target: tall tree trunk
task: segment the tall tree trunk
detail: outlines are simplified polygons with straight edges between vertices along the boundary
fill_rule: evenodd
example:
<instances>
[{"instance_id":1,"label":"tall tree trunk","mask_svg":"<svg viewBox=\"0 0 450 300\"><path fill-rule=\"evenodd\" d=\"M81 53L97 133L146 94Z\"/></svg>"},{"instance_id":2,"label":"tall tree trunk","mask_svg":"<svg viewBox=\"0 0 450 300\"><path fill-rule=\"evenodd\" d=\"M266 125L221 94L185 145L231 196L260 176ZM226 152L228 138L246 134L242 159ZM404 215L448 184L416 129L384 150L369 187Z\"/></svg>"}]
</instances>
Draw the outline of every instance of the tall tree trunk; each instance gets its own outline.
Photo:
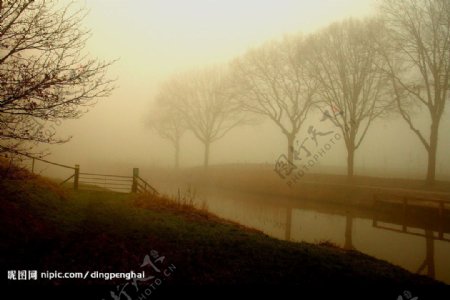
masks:
<instances>
[{"instance_id":1,"label":"tall tree trunk","mask_svg":"<svg viewBox=\"0 0 450 300\"><path fill-rule=\"evenodd\" d=\"M354 249L353 243L352 240L353 222L353 216L352 216L349 211L346 216L346 220L345 237L345 241L344 248L349 250Z\"/></svg>"},{"instance_id":2,"label":"tall tree trunk","mask_svg":"<svg viewBox=\"0 0 450 300\"><path fill-rule=\"evenodd\" d=\"M210 145L210 141L205 141L204 146L205 144L204 159L204 168L206 169L208 167L209 163Z\"/></svg>"},{"instance_id":3,"label":"tall tree trunk","mask_svg":"<svg viewBox=\"0 0 450 300\"><path fill-rule=\"evenodd\" d=\"M294 163L294 155L293 157L294 152L294 148L295 134L289 134L291 135L286 135L288 143L288 148L287 157L290 162Z\"/></svg>"},{"instance_id":4,"label":"tall tree trunk","mask_svg":"<svg viewBox=\"0 0 450 300\"><path fill-rule=\"evenodd\" d=\"M179 152L180 142L178 138L175 142L175 169L178 169L179 167Z\"/></svg>"},{"instance_id":5,"label":"tall tree trunk","mask_svg":"<svg viewBox=\"0 0 450 300\"><path fill-rule=\"evenodd\" d=\"M426 256L427 272L428 270L427 275L432 278L435 278L435 266L434 253L435 253L434 249L434 245L433 232L430 230L426 230Z\"/></svg>"},{"instance_id":6,"label":"tall tree trunk","mask_svg":"<svg viewBox=\"0 0 450 300\"><path fill-rule=\"evenodd\" d=\"M347 177L350 181L353 177L354 173L354 156L355 150L353 145L352 145L348 147L347 152Z\"/></svg>"},{"instance_id":7,"label":"tall tree trunk","mask_svg":"<svg viewBox=\"0 0 450 300\"><path fill-rule=\"evenodd\" d=\"M285 234L285 240L289 241L291 240L291 236L292 218L292 207L287 207L286 210L286 217Z\"/></svg>"},{"instance_id":8,"label":"tall tree trunk","mask_svg":"<svg viewBox=\"0 0 450 300\"><path fill-rule=\"evenodd\" d=\"M438 135L439 123L439 119L437 120L433 119L432 122L430 130L430 146L428 150L428 164L426 180L427 184L430 185L434 184L435 180L436 170L436 159L437 153Z\"/></svg>"}]
</instances>

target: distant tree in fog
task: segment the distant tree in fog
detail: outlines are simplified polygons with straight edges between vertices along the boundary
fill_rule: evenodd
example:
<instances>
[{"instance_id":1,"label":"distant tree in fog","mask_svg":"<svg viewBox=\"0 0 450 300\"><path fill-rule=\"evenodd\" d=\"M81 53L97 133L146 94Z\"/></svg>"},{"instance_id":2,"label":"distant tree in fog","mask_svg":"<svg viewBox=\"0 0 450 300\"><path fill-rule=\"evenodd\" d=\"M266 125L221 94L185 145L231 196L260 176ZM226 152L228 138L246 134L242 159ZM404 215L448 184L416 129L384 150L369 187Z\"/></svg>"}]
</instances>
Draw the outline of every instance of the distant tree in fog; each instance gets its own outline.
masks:
<instances>
[{"instance_id":1,"label":"distant tree in fog","mask_svg":"<svg viewBox=\"0 0 450 300\"><path fill-rule=\"evenodd\" d=\"M393 107L391 97L386 88L388 81L381 69L382 60L376 49L377 42L383 34L381 22L374 20L367 20L361 21L352 19L332 24L326 28L310 36L307 41L308 49L306 57L309 76L318 83L319 108L331 118L343 135L347 151L347 175L351 179L354 173L354 161L355 153L361 144L374 120Z\"/></svg>"},{"instance_id":2,"label":"distant tree in fog","mask_svg":"<svg viewBox=\"0 0 450 300\"><path fill-rule=\"evenodd\" d=\"M390 78L399 114L418 138L428 153L428 164L426 180L431 185L435 180L437 148L440 122L445 108L446 99L448 98L450 67L450 2L446 0L384 0L380 6L381 16L385 21L388 31L388 43L379 48L386 61L386 72ZM429 130L420 129L417 112L423 108L428 112L429 120Z\"/></svg>"},{"instance_id":3,"label":"distant tree in fog","mask_svg":"<svg viewBox=\"0 0 450 300\"><path fill-rule=\"evenodd\" d=\"M303 36L284 38L281 42L271 42L249 52L232 63L233 90L239 100L239 104L242 110L260 115L270 120L278 126L287 140L287 157L289 161L293 161L295 139L303 124L312 105L315 87L305 71L302 54Z\"/></svg>"},{"instance_id":4,"label":"distant tree in fog","mask_svg":"<svg viewBox=\"0 0 450 300\"><path fill-rule=\"evenodd\" d=\"M204 166L208 167L210 156L210 148L211 144L225 136L229 131L237 126L245 123L244 117L235 102L233 96L229 91L229 79L228 75L224 69L218 67L214 68L207 68L175 76L168 81L164 92L171 95L171 108L174 113L182 119L183 124L204 144Z\"/></svg>"},{"instance_id":5,"label":"distant tree in fog","mask_svg":"<svg viewBox=\"0 0 450 300\"><path fill-rule=\"evenodd\" d=\"M175 107L177 104L177 95L172 93L170 86L170 83L167 83L161 87L159 93L156 98L149 118L149 126L159 134L159 136L170 141L173 146L175 151L174 156L174 162L175 168L179 168L180 141L187 128L182 116Z\"/></svg>"},{"instance_id":6,"label":"distant tree in fog","mask_svg":"<svg viewBox=\"0 0 450 300\"><path fill-rule=\"evenodd\" d=\"M53 0L43 1L24 0L8 1L0 0L0 154L5 155L13 153L30 154L37 143L61 143L68 139L57 138L55 130L49 128L50 125L63 119L76 118L86 112L86 106L94 104L95 98L108 96L112 90L111 81L105 75L110 62L101 62L87 56L83 50L90 33L81 26L86 13L84 9L77 9L74 4L65 5Z\"/></svg>"}]
</instances>

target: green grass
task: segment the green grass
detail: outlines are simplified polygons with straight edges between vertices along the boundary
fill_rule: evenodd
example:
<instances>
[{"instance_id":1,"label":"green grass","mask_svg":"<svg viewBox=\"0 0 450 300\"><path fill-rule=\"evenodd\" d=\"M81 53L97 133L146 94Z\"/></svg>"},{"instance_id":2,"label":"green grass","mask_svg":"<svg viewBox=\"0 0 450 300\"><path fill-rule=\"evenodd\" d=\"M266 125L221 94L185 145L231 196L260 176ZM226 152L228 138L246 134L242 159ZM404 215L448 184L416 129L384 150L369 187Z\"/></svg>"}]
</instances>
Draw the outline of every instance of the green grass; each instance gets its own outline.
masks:
<instances>
[{"instance_id":1,"label":"green grass","mask_svg":"<svg viewBox=\"0 0 450 300\"><path fill-rule=\"evenodd\" d=\"M401 268L354 251L348 251L329 245L318 245L280 241L259 232L221 219L185 204L175 203L165 199L107 192L74 191L63 189L49 181L38 177L31 176L17 179L3 178L0 182L0 230L2 237L0 244L2 270L37 270L123 272L140 271L144 256L154 249L166 258L160 268L176 265L176 270L160 289L159 293L198 291L234 291L239 288L262 292L272 290L279 292L290 290L314 290L320 293L329 292L336 288L350 294L364 288L374 291L373 295L383 292L387 299L395 299L405 288L423 294L422 299L432 291L449 292L444 285L426 277L413 274ZM126 283L123 279L111 282L92 279L88 280L59 280L18 283L7 282L13 290L20 290L20 286L30 286L38 290L43 287L76 287L75 291L89 293L82 299L105 299L116 284ZM92 286L96 292L87 292Z\"/></svg>"}]
</instances>

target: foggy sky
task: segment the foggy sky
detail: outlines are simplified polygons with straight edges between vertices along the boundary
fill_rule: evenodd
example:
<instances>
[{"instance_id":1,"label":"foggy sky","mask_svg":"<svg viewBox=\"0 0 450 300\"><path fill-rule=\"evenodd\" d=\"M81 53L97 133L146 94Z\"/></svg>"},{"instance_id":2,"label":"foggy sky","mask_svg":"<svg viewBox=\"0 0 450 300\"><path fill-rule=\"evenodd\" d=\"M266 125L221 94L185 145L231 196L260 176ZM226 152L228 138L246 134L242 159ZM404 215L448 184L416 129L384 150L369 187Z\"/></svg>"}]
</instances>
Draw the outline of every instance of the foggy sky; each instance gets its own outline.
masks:
<instances>
[{"instance_id":1,"label":"foggy sky","mask_svg":"<svg viewBox=\"0 0 450 300\"><path fill-rule=\"evenodd\" d=\"M117 88L109 99L101 99L88 113L78 120L66 121L56 129L61 136L74 136L69 143L48 148L53 152L47 159L71 165L77 163L94 168L96 164L120 163L136 166L173 164L173 150L169 143L150 130L145 123L159 84L175 72L217 64L224 64L251 48L287 34L300 32L308 33L347 17L364 17L374 13L376 1L368 0L199 0L130 0L79 0L91 11L84 23L93 32L87 48L89 54L105 60L120 59L110 70L110 76L117 77ZM370 128L366 138L356 153L355 172L375 167L381 172L399 169L409 172L418 171L421 178L425 175L427 153L417 138L398 117L387 120L379 120ZM272 164L286 149L286 140L277 127L267 122L258 127L246 127L233 130L223 139L213 144L211 150L211 164L236 162L241 163L265 162ZM438 152L437 177L450 173L450 133L448 106L441 123ZM189 134L183 138L180 159L181 166L201 165L203 161L203 146ZM346 158L345 146L342 140L320 162L320 164L345 166ZM333 127L317 121L321 117L316 114L306 121L300 136L305 133L308 125L317 125L317 129L329 129Z\"/></svg>"}]
</instances>

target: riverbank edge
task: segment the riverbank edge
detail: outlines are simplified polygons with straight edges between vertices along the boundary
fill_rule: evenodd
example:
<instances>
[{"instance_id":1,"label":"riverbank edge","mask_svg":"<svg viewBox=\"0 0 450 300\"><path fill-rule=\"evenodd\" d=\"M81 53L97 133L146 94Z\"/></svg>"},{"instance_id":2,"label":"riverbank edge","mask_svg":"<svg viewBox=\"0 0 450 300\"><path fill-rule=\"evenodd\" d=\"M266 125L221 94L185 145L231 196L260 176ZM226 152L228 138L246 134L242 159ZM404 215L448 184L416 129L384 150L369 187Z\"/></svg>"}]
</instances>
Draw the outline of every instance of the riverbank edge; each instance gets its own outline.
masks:
<instances>
[{"instance_id":1,"label":"riverbank edge","mask_svg":"<svg viewBox=\"0 0 450 300\"><path fill-rule=\"evenodd\" d=\"M133 196L104 192L74 192L64 189L34 174L28 178L3 179L1 199L2 266L4 270L27 268L48 269L67 268L71 269L111 268L116 271L129 270L131 264L138 268L142 261L142 256L149 251L149 244L160 251L178 267L177 275L161 291L183 288L189 291L248 291L256 288L274 291L297 289L321 291L334 288L350 295L357 295L361 287L387 292L394 297L404 289L409 289L427 296L433 291L446 292L446 286L429 278L411 273L398 267L355 251L348 251L329 245L318 245L280 241L258 232L189 207L182 203L170 204L168 200ZM36 291L57 286L70 289L74 285L56 281L42 285L28 281L24 286ZM17 293L25 288L18 283L9 281L8 286ZM96 282L79 282L75 289L96 286ZM111 285L102 285L98 288L107 293Z\"/></svg>"}]
</instances>

